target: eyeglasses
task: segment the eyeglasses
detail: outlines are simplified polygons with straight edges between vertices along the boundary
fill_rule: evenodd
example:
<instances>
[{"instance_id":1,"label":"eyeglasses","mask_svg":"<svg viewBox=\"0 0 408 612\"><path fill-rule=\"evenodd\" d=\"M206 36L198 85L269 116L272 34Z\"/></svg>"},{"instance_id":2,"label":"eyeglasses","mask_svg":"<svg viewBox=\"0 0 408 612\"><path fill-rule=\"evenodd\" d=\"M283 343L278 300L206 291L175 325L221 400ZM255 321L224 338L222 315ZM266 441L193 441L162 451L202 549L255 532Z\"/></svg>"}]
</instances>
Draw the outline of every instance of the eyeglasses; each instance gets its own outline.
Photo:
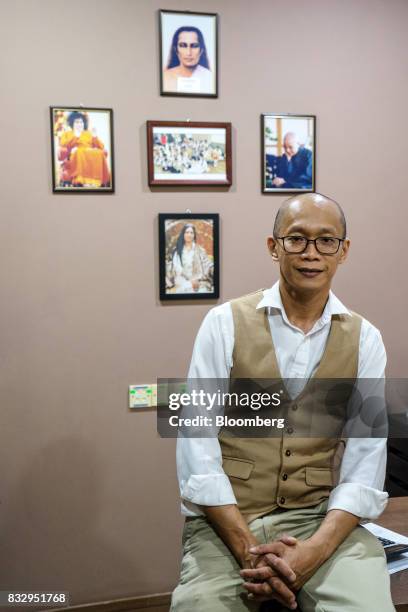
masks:
<instances>
[{"instance_id":1,"label":"eyeglasses","mask_svg":"<svg viewBox=\"0 0 408 612\"><path fill-rule=\"evenodd\" d=\"M308 239L302 236L284 236L280 237L276 237L276 239L282 240L284 250L289 253L303 253L307 249L309 242L313 243L317 251L321 254L334 254L338 252L341 243L345 240L344 238L324 237L319 237L315 239Z\"/></svg>"}]
</instances>

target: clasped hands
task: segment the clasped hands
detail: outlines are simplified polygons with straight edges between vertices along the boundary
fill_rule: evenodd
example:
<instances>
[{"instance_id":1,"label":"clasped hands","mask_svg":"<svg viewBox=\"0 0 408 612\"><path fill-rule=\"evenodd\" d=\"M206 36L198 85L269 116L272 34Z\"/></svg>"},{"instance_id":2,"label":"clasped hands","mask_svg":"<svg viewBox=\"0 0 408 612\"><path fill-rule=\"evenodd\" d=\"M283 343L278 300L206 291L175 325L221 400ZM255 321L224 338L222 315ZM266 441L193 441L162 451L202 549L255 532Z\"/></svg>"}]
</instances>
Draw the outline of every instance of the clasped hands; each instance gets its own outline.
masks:
<instances>
[{"instance_id":1,"label":"clasped hands","mask_svg":"<svg viewBox=\"0 0 408 612\"><path fill-rule=\"evenodd\" d=\"M284 535L279 539L263 545L252 546L249 550L251 557L247 564L251 567L246 567L240 571L240 576L245 579L244 586L248 592L250 597L258 601L263 601L275 599L283 605L291 609L297 608L296 598L295 594L314 573L323 561L319 549L309 540L302 541L288 535Z\"/></svg>"}]
</instances>

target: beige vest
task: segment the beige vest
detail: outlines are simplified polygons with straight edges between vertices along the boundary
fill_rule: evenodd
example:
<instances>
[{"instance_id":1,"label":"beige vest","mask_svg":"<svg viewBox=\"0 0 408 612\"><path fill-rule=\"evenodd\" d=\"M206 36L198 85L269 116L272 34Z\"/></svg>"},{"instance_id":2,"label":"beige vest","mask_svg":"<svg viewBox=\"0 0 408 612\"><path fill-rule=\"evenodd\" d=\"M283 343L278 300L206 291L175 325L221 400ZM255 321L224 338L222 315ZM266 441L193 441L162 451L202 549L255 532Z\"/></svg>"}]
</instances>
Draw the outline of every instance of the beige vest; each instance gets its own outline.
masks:
<instances>
[{"instance_id":1,"label":"beige vest","mask_svg":"<svg viewBox=\"0 0 408 612\"><path fill-rule=\"evenodd\" d=\"M334 460L345 418L345 413L352 386L346 386L339 405L333 407L328 415L327 405L315 393L311 396L315 379L356 378L358 370L359 342L362 318L357 315L333 315L328 339L322 359L315 373L295 400L291 400L280 374L271 335L266 309L255 309L262 297L262 290L231 301L235 339L229 392L236 390L236 379L247 378L265 380L276 379L276 389L283 390L282 403L276 410L276 416L287 416L291 426L281 429L279 437L237 438L222 429L219 436L223 459L223 469L230 479L239 508L249 521L278 508L298 508L316 505L328 497L334 485ZM324 422L324 437L297 438L294 433L307 432ZM245 416L255 416L250 409Z\"/></svg>"}]
</instances>

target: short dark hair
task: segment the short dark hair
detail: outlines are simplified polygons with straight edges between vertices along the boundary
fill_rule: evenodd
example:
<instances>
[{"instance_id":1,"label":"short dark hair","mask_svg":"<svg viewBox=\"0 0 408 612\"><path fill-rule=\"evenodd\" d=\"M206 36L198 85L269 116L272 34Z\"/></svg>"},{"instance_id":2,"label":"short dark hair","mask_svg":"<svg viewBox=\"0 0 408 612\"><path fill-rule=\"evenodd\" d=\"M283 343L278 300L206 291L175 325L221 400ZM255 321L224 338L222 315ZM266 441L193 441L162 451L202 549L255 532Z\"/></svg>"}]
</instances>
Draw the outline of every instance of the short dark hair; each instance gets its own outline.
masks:
<instances>
[{"instance_id":1,"label":"short dark hair","mask_svg":"<svg viewBox=\"0 0 408 612\"><path fill-rule=\"evenodd\" d=\"M209 62L207 52L203 35L200 29L196 27L192 26L182 26L177 29L174 34L172 40L169 59L166 68L169 69L178 66L180 63L177 52L178 39L180 32L193 32L197 34L199 45L202 50L198 63L205 68L209 69Z\"/></svg>"},{"instance_id":2,"label":"short dark hair","mask_svg":"<svg viewBox=\"0 0 408 612\"><path fill-rule=\"evenodd\" d=\"M280 227L283 215L288 207L292 201L296 200L300 196L294 196L284 201L278 210L275 217L273 232L273 237L278 237L280 233ZM342 225L343 234L342 238L346 238L347 234L347 227L345 215L343 210L341 206L338 202L331 198L322 194L315 194L321 196L327 200L328 202L332 202L336 207L339 213L341 225Z\"/></svg>"},{"instance_id":3,"label":"short dark hair","mask_svg":"<svg viewBox=\"0 0 408 612\"><path fill-rule=\"evenodd\" d=\"M82 119L84 123L84 129L87 129L88 125L88 121L86 116L85 114L78 111L73 111L69 116L67 120L69 125L70 125L71 129L73 128L74 121L78 119Z\"/></svg>"}]
</instances>

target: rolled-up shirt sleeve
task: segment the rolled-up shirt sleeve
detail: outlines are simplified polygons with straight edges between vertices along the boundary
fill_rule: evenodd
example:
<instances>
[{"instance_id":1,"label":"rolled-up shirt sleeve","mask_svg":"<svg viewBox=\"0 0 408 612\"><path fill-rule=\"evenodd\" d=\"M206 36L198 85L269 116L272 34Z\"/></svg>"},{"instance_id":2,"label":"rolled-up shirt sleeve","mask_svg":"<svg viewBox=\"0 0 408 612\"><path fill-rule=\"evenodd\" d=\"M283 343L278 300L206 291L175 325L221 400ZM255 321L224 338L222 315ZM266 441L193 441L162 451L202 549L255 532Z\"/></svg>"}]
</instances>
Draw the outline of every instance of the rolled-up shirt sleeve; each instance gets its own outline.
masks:
<instances>
[{"instance_id":1,"label":"rolled-up shirt sleeve","mask_svg":"<svg viewBox=\"0 0 408 612\"><path fill-rule=\"evenodd\" d=\"M341 465L338 485L332 491L329 498L328 511L335 509L345 510L363 519L377 519L387 506L388 494L383 491L386 466L387 449L385 437L368 437L348 437ZM360 341L360 352L358 374L358 379L371 379L377 393L384 393L386 354L380 332L371 324L363 320ZM367 393L371 385L362 385L363 393Z\"/></svg>"},{"instance_id":2,"label":"rolled-up shirt sleeve","mask_svg":"<svg viewBox=\"0 0 408 612\"><path fill-rule=\"evenodd\" d=\"M177 441L177 468L181 498L190 504L212 506L231 504L236 504L236 500L229 480L222 468L222 457L219 443L217 438L185 438L179 437Z\"/></svg>"},{"instance_id":3,"label":"rolled-up shirt sleeve","mask_svg":"<svg viewBox=\"0 0 408 612\"><path fill-rule=\"evenodd\" d=\"M188 515L202 514L197 506L203 505L210 506L236 504L236 499L229 480L222 468L222 457L220 445L217 437L199 438L193 438L183 437L180 432L177 441L177 472L182 503L182 513ZM209 311L203 321L196 338L191 362L188 375L189 380L196 380L217 379L224 382L229 379L232 351L231 338L233 331L229 304L225 304Z\"/></svg>"},{"instance_id":4,"label":"rolled-up shirt sleeve","mask_svg":"<svg viewBox=\"0 0 408 612\"><path fill-rule=\"evenodd\" d=\"M386 439L380 438L349 438L343 457L338 486L334 488L329 497L328 511L334 509L339 509L347 511L363 519L375 519L383 512L387 504L388 494L383 489L386 460Z\"/></svg>"}]
</instances>

